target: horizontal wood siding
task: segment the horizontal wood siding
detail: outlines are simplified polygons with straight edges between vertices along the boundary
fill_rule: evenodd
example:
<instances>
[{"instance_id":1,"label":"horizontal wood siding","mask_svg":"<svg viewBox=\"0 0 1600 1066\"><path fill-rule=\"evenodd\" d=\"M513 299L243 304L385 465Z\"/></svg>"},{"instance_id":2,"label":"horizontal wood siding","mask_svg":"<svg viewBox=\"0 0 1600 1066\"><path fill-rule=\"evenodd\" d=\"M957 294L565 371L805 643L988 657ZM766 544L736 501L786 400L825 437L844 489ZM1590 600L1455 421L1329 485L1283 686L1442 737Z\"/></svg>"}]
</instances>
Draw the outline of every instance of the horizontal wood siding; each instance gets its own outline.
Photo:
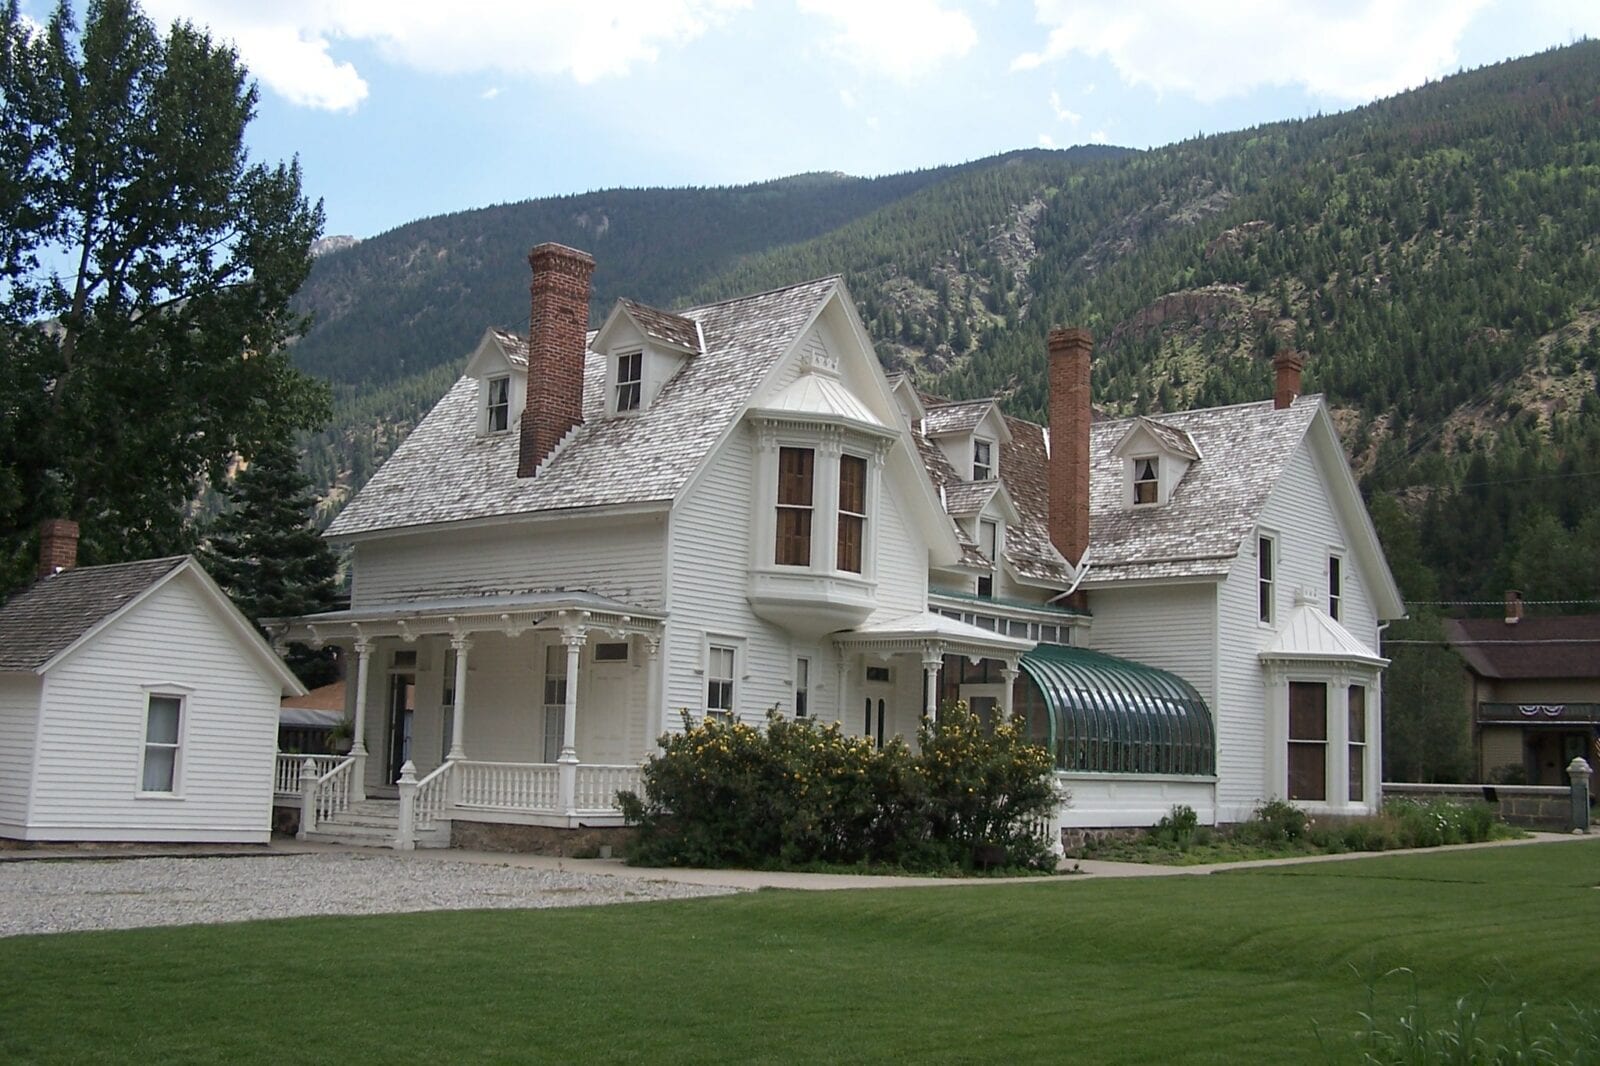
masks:
<instances>
[{"instance_id":1,"label":"horizontal wood siding","mask_svg":"<svg viewBox=\"0 0 1600 1066\"><path fill-rule=\"evenodd\" d=\"M1215 634L1215 591L1209 583L1160 587L1095 590L1088 595L1092 621L1084 643L1093 649L1157 667L1179 675L1198 691L1215 712L1216 694L1214 680Z\"/></svg>"},{"instance_id":2,"label":"horizontal wood siding","mask_svg":"<svg viewBox=\"0 0 1600 1066\"><path fill-rule=\"evenodd\" d=\"M657 609L662 605L663 521L660 515L618 518L602 523L578 520L559 523L533 523L454 531L434 531L356 543L353 554L353 606L360 607L420 598L471 595L487 590L505 593L561 589L586 590L640 607Z\"/></svg>"},{"instance_id":3,"label":"horizontal wood siding","mask_svg":"<svg viewBox=\"0 0 1600 1066\"><path fill-rule=\"evenodd\" d=\"M1218 702L1214 709L1218 725L1218 819L1226 823L1243 820L1271 794L1265 782L1268 728L1265 677L1258 653L1273 636L1273 629L1259 623L1256 577L1256 556L1253 537L1218 590L1219 603ZM1281 554L1288 531L1279 531L1279 550Z\"/></svg>"},{"instance_id":4,"label":"horizontal wood siding","mask_svg":"<svg viewBox=\"0 0 1600 1066\"><path fill-rule=\"evenodd\" d=\"M280 690L275 681L202 599L197 579L181 574L48 673L30 835L35 838L264 841L269 837ZM177 790L171 797L139 794L148 690L144 685L185 687Z\"/></svg>"},{"instance_id":5,"label":"horizontal wood siding","mask_svg":"<svg viewBox=\"0 0 1600 1066\"><path fill-rule=\"evenodd\" d=\"M37 709L43 684L35 675L0 677L0 833L15 832L25 820L37 721Z\"/></svg>"}]
</instances>

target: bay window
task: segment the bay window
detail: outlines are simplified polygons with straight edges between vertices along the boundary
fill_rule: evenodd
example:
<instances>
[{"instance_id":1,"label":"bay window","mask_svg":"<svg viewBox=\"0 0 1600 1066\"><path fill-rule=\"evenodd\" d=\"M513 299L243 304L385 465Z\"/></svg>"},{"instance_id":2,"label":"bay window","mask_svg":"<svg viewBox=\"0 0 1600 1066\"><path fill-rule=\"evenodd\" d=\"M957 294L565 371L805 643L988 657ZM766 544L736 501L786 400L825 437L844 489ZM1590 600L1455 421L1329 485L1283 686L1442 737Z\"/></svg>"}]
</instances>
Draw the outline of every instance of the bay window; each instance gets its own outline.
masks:
<instances>
[{"instance_id":1,"label":"bay window","mask_svg":"<svg viewBox=\"0 0 1600 1066\"><path fill-rule=\"evenodd\" d=\"M863 570L863 553L867 518L866 497L867 464L865 459L851 455L843 455L840 460L839 477L839 503L836 562L836 570L860 574Z\"/></svg>"},{"instance_id":2,"label":"bay window","mask_svg":"<svg viewBox=\"0 0 1600 1066\"><path fill-rule=\"evenodd\" d=\"M784 447L779 450L777 528L774 560L778 565L807 566L811 565L811 539L814 465L814 450L807 448Z\"/></svg>"},{"instance_id":3,"label":"bay window","mask_svg":"<svg viewBox=\"0 0 1600 1066\"><path fill-rule=\"evenodd\" d=\"M1328 728L1327 699L1328 687L1325 683L1291 681L1289 685L1288 762L1287 794L1290 800L1323 801L1327 800L1327 750Z\"/></svg>"}]
</instances>

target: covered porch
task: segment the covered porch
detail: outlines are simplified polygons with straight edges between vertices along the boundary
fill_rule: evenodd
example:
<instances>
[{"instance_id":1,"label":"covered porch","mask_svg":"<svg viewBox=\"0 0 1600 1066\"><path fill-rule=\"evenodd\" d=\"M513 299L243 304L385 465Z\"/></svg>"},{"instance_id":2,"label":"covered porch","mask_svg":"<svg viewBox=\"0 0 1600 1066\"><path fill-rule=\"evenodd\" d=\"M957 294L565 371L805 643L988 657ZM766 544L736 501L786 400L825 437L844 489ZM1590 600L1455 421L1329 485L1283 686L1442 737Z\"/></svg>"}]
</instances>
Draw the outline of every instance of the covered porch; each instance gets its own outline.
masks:
<instances>
[{"instance_id":1,"label":"covered porch","mask_svg":"<svg viewBox=\"0 0 1600 1066\"><path fill-rule=\"evenodd\" d=\"M557 592L425 601L360 608L283 621L272 628L276 640L345 645L351 666L345 716L352 726L351 748L343 757L280 755L276 778L278 803L300 808L300 835L330 832L330 827L375 822L401 848L448 835L453 821L505 823L562 828L622 824L615 797L618 790L638 789L640 765L661 732L663 614L583 592Z\"/></svg>"}]
</instances>

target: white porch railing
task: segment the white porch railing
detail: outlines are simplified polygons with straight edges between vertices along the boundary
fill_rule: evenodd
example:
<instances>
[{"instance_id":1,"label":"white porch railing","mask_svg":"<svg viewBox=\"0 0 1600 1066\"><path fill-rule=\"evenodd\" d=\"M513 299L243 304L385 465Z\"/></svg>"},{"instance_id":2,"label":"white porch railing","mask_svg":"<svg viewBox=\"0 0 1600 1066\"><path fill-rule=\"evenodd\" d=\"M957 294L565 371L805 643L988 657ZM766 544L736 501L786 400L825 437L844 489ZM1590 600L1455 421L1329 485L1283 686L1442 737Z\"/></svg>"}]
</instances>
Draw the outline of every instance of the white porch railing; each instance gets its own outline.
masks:
<instances>
[{"instance_id":1,"label":"white porch railing","mask_svg":"<svg viewBox=\"0 0 1600 1066\"><path fill-rule=\"evenodd\" d=\"M343 757L333 768L319 777L316 783L314 794L315 820L319 823L349 809L355 762L353 757Z\"/></svg>"},{"instance_id":2,"label":"white porch railing","mask_svg":"<svg viewBox=\"0 0 1600 1066\"><path fill-rule=\"evenodd\" d=\"M443 814L449 806L449 787L452 770L456 762L446 761L418 782L414 800L414 812L415 824L420 828L432 826Z\"/></svg>"},{"instance_id":3,"label":"white porch railing","mask_svg":"<svg viewBox=\"0 0 1600 1066\"><path fill-rule=\"evenodd\" d=\"M456 772L460 778L457 804L462 807L515 811L556 812L559 808L559 777L557 765L474 761L468 760L460 763Z\"/></svg>"},{"instance_id":4,"label":"white porch railing","mask_svg":"<svg viewBox=\"0 0 1600 1066\"><path fill-rule=\"evenodd\" d=\"M616 811L618 807L616 795L619 791L629 790L642 795L643 789L641 767L637 765L590 765L580 764L577 768L575 798L575 808L584 811Z\"/></svg>"},{"instance_id":5,"label":"white porch railing","mask_svg":"<svg viewBox=\"0 0 1600 1066\"><path fill-rule=\"evenodd\" d=\"M311 759L319 777L327 773L335 767L344 756L334 755L310 755L277 753L276 758L274 780L274 793L282 795L299 795L301 791L301 780L302 768L306 759Z\"/></svg>"}]
</instances>

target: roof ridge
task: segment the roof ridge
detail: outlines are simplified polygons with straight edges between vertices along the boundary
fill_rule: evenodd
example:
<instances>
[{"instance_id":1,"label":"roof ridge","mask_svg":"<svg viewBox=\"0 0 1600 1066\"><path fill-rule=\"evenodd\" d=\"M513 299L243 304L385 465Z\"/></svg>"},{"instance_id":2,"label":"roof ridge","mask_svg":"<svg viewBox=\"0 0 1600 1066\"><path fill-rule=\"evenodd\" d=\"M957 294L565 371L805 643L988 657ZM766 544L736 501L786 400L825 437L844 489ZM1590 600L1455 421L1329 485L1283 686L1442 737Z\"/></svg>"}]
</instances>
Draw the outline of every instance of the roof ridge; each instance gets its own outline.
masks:
<instances>
[{"instance_id":1,"label":"roof ridge","mask_svg":"<svg viewBox=\"0 0 1600 1066\"><path fill-rule=\"evenodd\" d=\"M840 272L786 285L778 286L765 290L701 304L693 305L671 313L681 317L686 317L692 312L704 311L727 305L756 299L825 282L842 281L843 276Z\"/></svg>"}]
</instances>

